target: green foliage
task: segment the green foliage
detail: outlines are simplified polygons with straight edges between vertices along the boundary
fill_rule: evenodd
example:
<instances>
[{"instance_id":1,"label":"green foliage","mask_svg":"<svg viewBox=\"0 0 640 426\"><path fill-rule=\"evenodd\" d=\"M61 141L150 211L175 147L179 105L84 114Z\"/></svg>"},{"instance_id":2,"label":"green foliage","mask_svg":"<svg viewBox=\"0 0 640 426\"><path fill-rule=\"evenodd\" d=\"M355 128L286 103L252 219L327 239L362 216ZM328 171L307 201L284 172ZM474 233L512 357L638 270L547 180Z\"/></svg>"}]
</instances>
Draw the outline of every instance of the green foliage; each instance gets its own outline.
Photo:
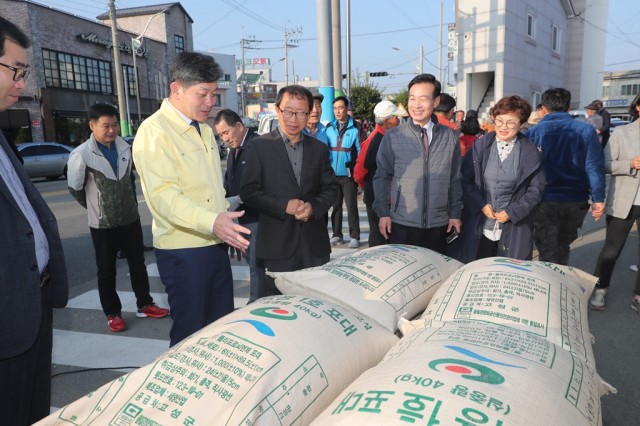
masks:
<instances>
[{"instance_id":1,"label":"green foliage","mask_svg":"<svg viewBox=\"0 0 640 426\"><path fill-rule=\"evenodd\" d=\"M351 88L351 96L353 104L353 114L355 118L372 122L374 121L373 110L376 104L382 100L382 94L375 84L366 82L356 81Z\"/></svg>"},{"instance_id":2,"label":"green foliage","mask_svg":"<svg viewBox=\"0 0 640 426\"><path fill-rule=\"evenodd\" d=\"M400 103L406 108L404 109L408 108L408 91L407 89L403 89L403 90L394 96L391 100L396 106Z\"/></svg>"}]
</instances>

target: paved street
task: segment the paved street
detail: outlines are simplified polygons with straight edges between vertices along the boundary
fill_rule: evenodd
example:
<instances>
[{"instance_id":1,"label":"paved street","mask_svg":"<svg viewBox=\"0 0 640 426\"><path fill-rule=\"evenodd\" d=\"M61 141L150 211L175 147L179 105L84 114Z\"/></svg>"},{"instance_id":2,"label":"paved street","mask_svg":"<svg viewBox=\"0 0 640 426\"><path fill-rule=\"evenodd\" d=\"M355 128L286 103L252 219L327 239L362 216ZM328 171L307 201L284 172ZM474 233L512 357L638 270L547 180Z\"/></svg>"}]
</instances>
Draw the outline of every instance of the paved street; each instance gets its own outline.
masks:
<instances>
[{"instance_id":1,"label":"paved street","mask_svg":"<svg viewBox=\"0 0 640 426\"><path fill-rule=\"evenodd\" d=\"M126 260L118 260L118 290L123 303L123 316L129 327L125 332L115 334L109 332L99 303L96 286L94 253L87 223L86 211L75 202L67 192L65 179L53 182L37 181L37 186L56 215L63 242L70 280L70 300L67 308L54 312L53 395L52 408L61 407L129 371L128 367L136 367L146 364L168 348L168 335L171 319L140 319L135 317L135 301L129 282ZM594 348L599 374L608 382L618 389L618 394L602 398L604 426L637 425L640 412L640 371L635 364L640 353L640 316L629 308L633 291L635 275L627 266L638 263L638 237L635 229L627 243L614 274L613 283L607 301L607 309L603 312L589 311L590 328L595 340ZM574 244L570 264L592 273L604 236L604 221L596 222L589 218L586 222L583 234ZM236 306L245 305L248 297L248 267L245 262L232 261ZM153 252L146 252L146 258L154 300L161 305L168 306L162 284L159 280ZM146 244L151 246L150 213L139 190L139 204ZM367 241L368 225L363 203L359 207L363 242ZM343 245L333 251L332 258L354 252ZM348 227L344 218L344 231Z\"/></svg>"}]
</instances>

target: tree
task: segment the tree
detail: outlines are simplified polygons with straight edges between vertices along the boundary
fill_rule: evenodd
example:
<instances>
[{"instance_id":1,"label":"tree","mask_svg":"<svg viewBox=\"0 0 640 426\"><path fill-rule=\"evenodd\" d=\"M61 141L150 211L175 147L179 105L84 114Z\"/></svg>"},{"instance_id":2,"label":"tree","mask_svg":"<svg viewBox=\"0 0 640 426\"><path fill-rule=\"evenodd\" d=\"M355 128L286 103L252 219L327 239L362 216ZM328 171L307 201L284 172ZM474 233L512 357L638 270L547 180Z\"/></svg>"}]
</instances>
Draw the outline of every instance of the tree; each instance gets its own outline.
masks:
<instances>
[{"instance_id":1,"label":"tree","mask_svg":"<svg viewBox=\"0 0 640 426\"><path fill-rule=\"evenodd\" d=\"M353 105L353 117L366 121L373 122L374 119L373 110L376 104L382 100L382 95L380 91L377 87L377 85L367 82L356 81L354 85L351 88L351 98Z\"/></svg>"},{"instance_id":2,"label":"tree","mask_svg":"<svg viewBox=\"0 0 640 426\"><path fill-rule=\"evenodd\" d=\"M408 108L408 91L407 89L403 89L403 90L394 96L391 100L395 105L401 104L406 108L404 109Z\"/></svg>"}]
</instances>

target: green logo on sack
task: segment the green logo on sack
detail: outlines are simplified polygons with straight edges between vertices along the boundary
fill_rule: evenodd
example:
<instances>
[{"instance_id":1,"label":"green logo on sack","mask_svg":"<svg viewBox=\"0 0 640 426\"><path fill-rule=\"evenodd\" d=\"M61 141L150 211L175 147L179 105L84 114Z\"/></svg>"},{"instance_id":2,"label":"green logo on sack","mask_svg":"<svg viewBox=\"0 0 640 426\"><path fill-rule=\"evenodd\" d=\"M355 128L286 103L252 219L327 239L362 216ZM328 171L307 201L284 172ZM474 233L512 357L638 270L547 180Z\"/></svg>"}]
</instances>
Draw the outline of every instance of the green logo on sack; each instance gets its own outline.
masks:
<instances>
[{"instance_id":1,"label":"green logo on sack","mask_svg":"<svg viewBox=\"0 0 640 426\"><path fill-rule=\"evenodd\" d=\"M251 314L268 318L283 320L295 320L297 317L297 313L293 312L286 309L275 307L265 307L250 311Z\"/></svg>"}]
</instances>

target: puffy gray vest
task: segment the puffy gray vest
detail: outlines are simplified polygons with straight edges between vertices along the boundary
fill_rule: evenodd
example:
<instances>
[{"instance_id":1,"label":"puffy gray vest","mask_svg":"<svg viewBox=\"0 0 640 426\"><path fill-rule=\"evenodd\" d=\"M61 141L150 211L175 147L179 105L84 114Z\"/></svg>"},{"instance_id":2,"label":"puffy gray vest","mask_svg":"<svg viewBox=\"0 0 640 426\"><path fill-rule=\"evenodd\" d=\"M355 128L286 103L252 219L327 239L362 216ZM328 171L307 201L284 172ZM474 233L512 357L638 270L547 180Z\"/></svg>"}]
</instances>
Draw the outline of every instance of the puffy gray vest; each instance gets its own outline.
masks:
<instances>
[{"instance_id":1,"label":"puffy gray vest","mask_svg":"<svg viewBox=\"0 0 640 426\"><path fill-rule=\"evenodd\" d=\"M487 203L491 204L495 212L501 211L509 205L517 184L520 152L520 144L516 141L511 152L505 160L501 162L498 153L498 145L496 141L491 149L484 175L485 186L487 197ZM495 220L486 218L484 229L493 229L495 225Z\"/></svg>"}]
</instances>

